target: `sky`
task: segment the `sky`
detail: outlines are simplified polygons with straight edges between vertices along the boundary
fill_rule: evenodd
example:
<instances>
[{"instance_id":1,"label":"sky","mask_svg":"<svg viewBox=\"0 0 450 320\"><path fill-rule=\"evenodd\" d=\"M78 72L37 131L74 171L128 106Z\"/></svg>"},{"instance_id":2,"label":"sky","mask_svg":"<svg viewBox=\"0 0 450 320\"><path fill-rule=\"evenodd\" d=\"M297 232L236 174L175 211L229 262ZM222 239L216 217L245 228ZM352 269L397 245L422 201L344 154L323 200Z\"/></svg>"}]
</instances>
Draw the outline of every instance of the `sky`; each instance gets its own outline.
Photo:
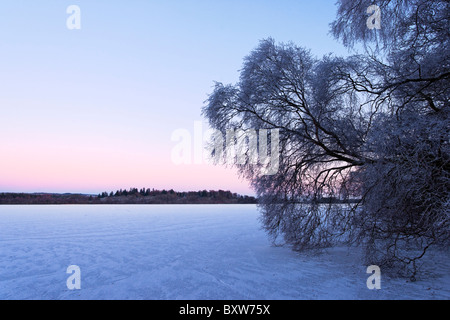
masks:
<instances>
[{"instance_id":1,"label":"sky","mask_svg":"<svg viewBox=\"0 0 450 320\"><path fill-rule=\"evenodd\" d=\"M308 48L318 57L331 52L345 56L347 50L329 34L329 26L336 14L335 0L312 1L236 0L145 0L114 1L100 0L1 0L0 5L0 192L24 192L95 193L133 187L180 190L228 190L243 194L254 195L247 181L241 179L234 169L205 163L175 164L171 154L178 143L171 138L176 130L183 129L192 133L192 148L197 147L194 127L201 123L205 131L209 128L200 111L213 88L214 82L237 83L243 60L262 40L271 37L278 42L291 42ZM80 10L79 20L73 20L73 12L66 9L75 4ZM80 21L79 29L68 28L68 22Z\"/></svg>"}]
</instances>

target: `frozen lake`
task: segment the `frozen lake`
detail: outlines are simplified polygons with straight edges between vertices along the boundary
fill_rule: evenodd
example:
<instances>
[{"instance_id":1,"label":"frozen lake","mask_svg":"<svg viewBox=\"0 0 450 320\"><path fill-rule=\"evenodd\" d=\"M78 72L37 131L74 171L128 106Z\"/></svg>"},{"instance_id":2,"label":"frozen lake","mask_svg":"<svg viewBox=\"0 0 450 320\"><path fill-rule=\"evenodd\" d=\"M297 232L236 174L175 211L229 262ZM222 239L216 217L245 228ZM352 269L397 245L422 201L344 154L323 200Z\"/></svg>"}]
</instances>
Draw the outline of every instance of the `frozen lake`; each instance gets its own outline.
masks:
<instances>
[{"instance_id":1,"label":"frozen lake","mask_svg":"<svg viewBox=\"0 0 450 320\"><path fill-rule=\"evenodd\" d=\"M441 255L419 281L412 283L404 279L391 279L382 275L382 290L369 290L365 282L369 276L358 251L336 248L319 255L294 253L288 248L272 246L258 220L259 214L255 205L181 205L144 206L123 205L119 206L0 206L0 299L139 299L162 300L168 299L199 300L250 300L359 299L450 299L449 257ZM72 275L65 273L70 265L78 265L81 271L81 290L69 290L65 281Z\"/></svg>"}]
</instances>

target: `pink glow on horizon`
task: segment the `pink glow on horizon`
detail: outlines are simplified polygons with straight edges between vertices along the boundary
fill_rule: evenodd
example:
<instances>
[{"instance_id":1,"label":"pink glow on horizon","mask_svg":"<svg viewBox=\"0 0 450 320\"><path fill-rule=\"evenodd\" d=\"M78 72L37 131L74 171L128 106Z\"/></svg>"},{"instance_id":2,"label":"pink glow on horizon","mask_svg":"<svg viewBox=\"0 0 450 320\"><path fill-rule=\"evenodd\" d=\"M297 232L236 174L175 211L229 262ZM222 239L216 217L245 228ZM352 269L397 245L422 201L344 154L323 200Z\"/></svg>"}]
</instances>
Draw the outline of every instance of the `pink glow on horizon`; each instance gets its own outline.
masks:
<instances>
[{"instance_id":1,"label":"pink glow on horizon","mask_svg":"<svg viewBox=\"0 0 450 320\"><path fill-rule=\"evenodd\" d=\"M22 144L19 149L10 145L9 152L3 153L0 162L0 192L72 192L95 193L133 187L139 188L172 189L179 191L214 190L222 189L243 194L253 194L246 181L239 179L235 171L227 168L205 164L199 165L176 165L171 162L168 151L164 162L150 153L137 154L131 150L117 149L105 146L101 148L87 145L50 145Z\"/></svg>"}]
</instances>

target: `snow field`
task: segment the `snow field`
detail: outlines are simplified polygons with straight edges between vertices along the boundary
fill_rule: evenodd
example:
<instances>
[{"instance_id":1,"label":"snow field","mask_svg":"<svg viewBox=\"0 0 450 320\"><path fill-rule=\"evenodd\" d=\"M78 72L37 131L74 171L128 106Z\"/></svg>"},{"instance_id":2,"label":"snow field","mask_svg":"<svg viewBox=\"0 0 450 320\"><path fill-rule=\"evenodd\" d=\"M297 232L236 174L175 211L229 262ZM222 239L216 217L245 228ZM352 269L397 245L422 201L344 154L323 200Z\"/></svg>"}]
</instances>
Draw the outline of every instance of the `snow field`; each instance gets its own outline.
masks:
<instances>
[{"instance_id":1,"label":"snow field","mask_svg":"<svg viewBox=\"0 0 450 320\"><path fill-rule=\"evenodd\" d=\"M450 299L449 254L437 254L429 264L427 271L414 283L404 279L392 278L382 275L381 290L369 290L365 284L369 276L358 249L334 248L320 254L296 253L285 247L272 246L258 220L259 214L255 205L164 205L158 206L134 205L106 206L0 206L0 299L136 299L159 300L280 300L339 299ZM65 272L70 265L79 265L81 272L81 290L69 290L66 284L69 275Z\"/></svg>"}]
</instances>

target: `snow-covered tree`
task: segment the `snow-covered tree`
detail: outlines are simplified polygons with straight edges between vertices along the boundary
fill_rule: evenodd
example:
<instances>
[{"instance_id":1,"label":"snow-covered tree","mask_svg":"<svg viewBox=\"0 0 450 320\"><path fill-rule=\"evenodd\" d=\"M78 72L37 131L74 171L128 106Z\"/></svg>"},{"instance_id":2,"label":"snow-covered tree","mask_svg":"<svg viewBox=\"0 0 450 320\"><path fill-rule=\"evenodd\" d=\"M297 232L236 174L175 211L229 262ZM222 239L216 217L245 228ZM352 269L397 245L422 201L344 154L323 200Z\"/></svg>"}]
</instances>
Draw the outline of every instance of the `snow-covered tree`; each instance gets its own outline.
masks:
<instances>
[{"instance_id":1,"label":"snow-covered tree","mask_svg":"<svg viewBox=\"0 0 450 320\"><path fill-rule=\"evenodd\" d=\"M266 39L245 59L239 82L235 86L217 83L203 110L212 127L222 131L233 129L279 129L280 170L274 175L260 175L260 166L250 162L236 164L242 174L251 181L259 197L263 225L274 239L281 236L296 249L324 247L342 241L363 244L366 249L368 262L385 266L404 266L415 275L417 262L432 245L449 244L450 151L449 146L449 81L450 77L449 54L449 1L427 0L381 0L377 8L381 14L380 29L367 28L368 8L373 4L367 0L340 0L338 4L338 16L332 24L332 33L350 48L357 43L363 43L364 53L342 58L330 55L317 60L307 49L291 44L276 44L273 39Z\"/></svg>"},{"instance_id":2,"label":"snow-covered tree","mask_svg":"<svg viewBox=\"0 0 450 320\"><path fill-rule=\"evenodd\" d=\"M381 15L381 29L374 31L360 26L365 15L355 13L365 11L373 2L365 0L354 1L340 0L337 19L332 24L332 33L350 47L361 42L366 49L364 56L357 58L359 64L354 75L348 74L348 81L355 91L366 96L366 103L380 109L373 116L372 127L366 138L366 150L373 155L373 162L365 164L359 172L363 186L362 195L363 211L357 218L360 235L366 246L368 259L378 264L407 266L414 277L417 267L416 262L424 255L430 246L449 243L449 232L450 151L449 147L450 47L450 5L449 1L431 0L382 0L377 2Z\"/></svg>"}]
</instances>

